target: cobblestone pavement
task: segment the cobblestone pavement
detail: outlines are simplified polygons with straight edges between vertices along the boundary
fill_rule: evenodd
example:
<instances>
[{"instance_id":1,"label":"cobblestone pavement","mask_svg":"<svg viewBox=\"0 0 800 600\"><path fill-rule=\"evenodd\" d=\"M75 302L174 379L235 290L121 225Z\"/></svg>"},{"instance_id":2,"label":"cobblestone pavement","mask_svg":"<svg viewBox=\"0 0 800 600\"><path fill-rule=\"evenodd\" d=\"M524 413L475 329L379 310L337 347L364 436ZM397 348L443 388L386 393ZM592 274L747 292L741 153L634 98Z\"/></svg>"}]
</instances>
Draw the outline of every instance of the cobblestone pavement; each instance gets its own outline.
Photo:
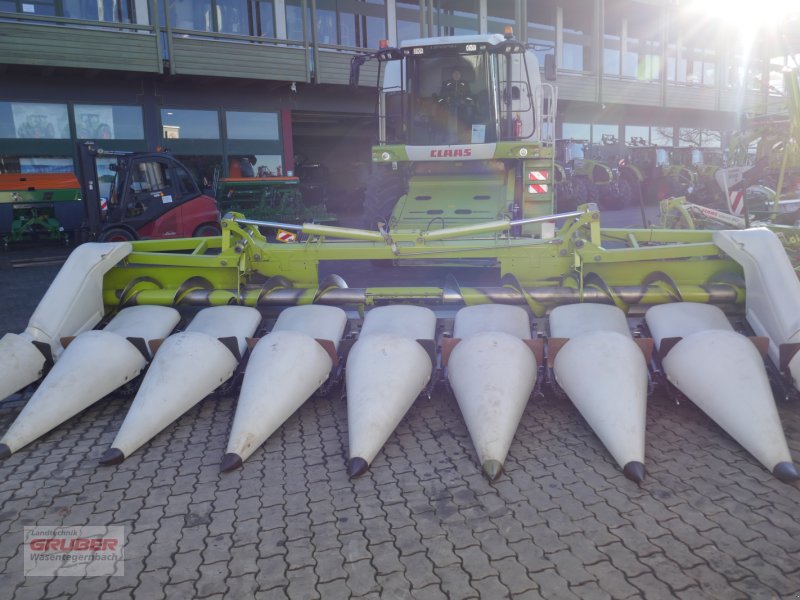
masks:
<instances>
[{"instance_id":1,"label":"cobblestone pavement","mask_svg":"<svg viewBox=\"0 0 800 600\"><path fill-rule=\"evenodd\" d=\"M346 406L338 393L312 399L236 472L220 475L219 466L233 414L233 397L209 397L117 467L99 467L97 461L123 420L130 399L109 397L0 464L0 590L5 598L247 598L577 598L796 598L800 590L800 486L781 484L696 408L654 396L648 405L647 478L641 488L626 479L569 401L548 397L530 401L506 463L507 473L492 486L483 478L456 401L441 387L431 399L420 398L364 476L350 481L345 470L347 439ZM22 526L31 525L124 525L127 531L124 577L22 577ZM800 405L781 403L780 412L794 458L800 458ZM22 398L0 403L0 429L4 430L23 406ZM52 278L42 266L28 275L46 283Z\"/></svg>"}]
</instances>

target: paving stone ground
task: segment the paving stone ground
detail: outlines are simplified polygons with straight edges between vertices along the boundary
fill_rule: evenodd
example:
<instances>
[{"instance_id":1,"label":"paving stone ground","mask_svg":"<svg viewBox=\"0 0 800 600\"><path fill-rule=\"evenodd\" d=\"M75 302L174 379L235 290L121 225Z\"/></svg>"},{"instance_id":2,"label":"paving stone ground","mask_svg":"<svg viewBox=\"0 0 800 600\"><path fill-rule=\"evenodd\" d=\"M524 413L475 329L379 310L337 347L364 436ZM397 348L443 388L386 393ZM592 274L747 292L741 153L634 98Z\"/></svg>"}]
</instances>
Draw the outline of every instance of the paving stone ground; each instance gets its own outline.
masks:
<instances>
[{"instance_id":1,"label":"paving stone ground","mask_svg":"<svg viewBox=\"0 0 800 600\"><path fill-rule=\"evenodd\" d=\"M96 461L110 444L126 413L129 398L109 397L0 464L0 589L5 598L348 598L553 598L557 599L630 598L797 598L800 591L800 486L780 483L693 405L655 396L649 400L647 423L647 479L641 487L627 480L570 402L554 397L533 398L527 407L500 480L491 485L482 477L468 433L453 396L441 386L430 399L420 397L364 477L352 481L346 476L347 407L337 392L312 399L236 472L220 475L219 468L235 406L233 397L209 397L117 467L99 467ZM22 526L31 525L122 525L126 528L125 575L120 577L22 577ZM780 403L779 409L791 450L800 459L800 404ZM25 276L40 296L55 268L37 267L13 278L19 290ZM0 330L19 330L18 313L27 318L33 303L14 300ZM18 397L0 404L0 430L5 430L25 402ZM0 284L10 278L8 260L0 264Z\"/></svg>"}]
</instances>

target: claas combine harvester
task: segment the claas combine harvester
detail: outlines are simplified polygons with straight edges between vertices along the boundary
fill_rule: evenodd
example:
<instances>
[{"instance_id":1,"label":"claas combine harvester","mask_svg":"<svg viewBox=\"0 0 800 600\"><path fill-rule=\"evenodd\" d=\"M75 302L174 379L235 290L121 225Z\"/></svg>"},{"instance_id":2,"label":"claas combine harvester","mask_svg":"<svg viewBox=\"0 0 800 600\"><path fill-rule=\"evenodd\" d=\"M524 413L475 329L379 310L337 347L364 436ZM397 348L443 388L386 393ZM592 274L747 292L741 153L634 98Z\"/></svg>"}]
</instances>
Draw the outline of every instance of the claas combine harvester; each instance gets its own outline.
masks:
<instances>
[{"instance_id":1,"label":"claas combine harvester","mask_svg":"<svg viewBox=\"0 0 800 600\"><path fill-rule=\"evenodd\" d=\"M645 477L645 417L648 392L657 384L690 398L780 480L798 479L772 394L789 398L800 383L800 285L777 238L769 230L703 231L602 229L595 205L552 215L554 87L542 82L534 54L510 37L495 35L413 40L375 53L380 79L380 142L373 150L375 178L367 202L375 229L267 223L227 214L219 237L81 245L73 252L34 313L26 330L0 339L0 396L8 396L42 379L20 414L0 440L0 455L9 456L121 386L135 389L134 401L102 463L115 464L128 457L218 387L239 397L222 470L238 468L316 391L343 380L347 403L350 476L363 474L415 400L439 380L447 381L463 413L480 468L490 480L499 476L520 419L534 391L564 393L573 402L629 479L639 482ZM299 233L297 244L267 243L259 228L276 226ZM364 65L356 59L353 79Z\"/></svg>"}]
</instances>

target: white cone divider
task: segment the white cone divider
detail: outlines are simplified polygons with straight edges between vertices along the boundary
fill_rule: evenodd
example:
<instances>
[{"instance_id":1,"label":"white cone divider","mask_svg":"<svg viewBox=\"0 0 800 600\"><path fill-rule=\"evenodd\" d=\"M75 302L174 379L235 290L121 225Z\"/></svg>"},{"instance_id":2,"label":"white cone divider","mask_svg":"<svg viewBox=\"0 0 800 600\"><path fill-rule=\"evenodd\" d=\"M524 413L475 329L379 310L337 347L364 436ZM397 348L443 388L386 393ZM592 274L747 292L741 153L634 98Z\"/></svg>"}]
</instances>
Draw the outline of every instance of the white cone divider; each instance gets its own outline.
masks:
<instances>
[{"instance_id":1,"label":"white cone divider","mask_svg":"<svg viewBox=\"0 0 800 600\"><path fill-rule=\"evenodd\" d=\"M435 334L436 316L430 309L412 306L386 306L373 309L367 313L359 338L350 351L347 361L346 376L348 419L349 457L348 473L352 476L358 476L366 470L430 379L433 369L431 357L416 339L433 340Z\"/></svg>"},{"instance_id":2,"label":"white cone divider","mask_svg":"<svg viewBox=\"0 0 800 600\"><path fill-rule=\"evenodd\" d=\"M465 339L475 334L493 331L503 332L521 339L527 339L531 338L530 329L530 319L527 312L522 307L497 304L483 304L460 309L457 313L454 325L453 337L459 339Z\"/></svg>"},{"instance_id":3,"label":"white cone divider","mask_svg":"<svg viewBox=\"0 0 800 600\"><path fill-rule=\"evenodd\" d=\"M448 378L464 418L483 471L490 480L496 479L502 472L502 468L537 377L537 365L535 355L522 339L530 339L530 322L527 312L520 307L500 305L478 305L462 309L456 314L453 336L461 340L453 349L448 360Z\"/></svg>"},{"instance_id":4,"label":"white cone divider","mask_svg":"<svg viewBox=\"0 0 800 600\"><path fill-rule=\"evenodd\" d=\"M119 463L204 398L232 376L239 362L232 352L219 338L234 337L240 356L245 352L247 338L253 335L261 319L260 313L254 308L239 306L222 306L203 309L195 317L185 331L170 336L160 346L112 445L100 460L105 464Z\"/></svg>"},{"instance_id":5,"label":"white cone divider","mask_svg":"<svg viewBox=\"0 0 800 600\"><path fill-rule=\"evenodd\" d=\"M341 308L318 305L291 307L281 313L272 331L258 341L249 358L222 467L224 472L238 467L286 421L327 379L333 366L333 359L317 340L329 340L337 348L347 323L346 313Z\"/></svg>"},{"instance_id":6,"label":"white cone divider","mask_svg":"<svg viewBox=\"0 0 800 600\"><path fill-rule=\"evenodd\" d=\"M53 359L57 359L62 351L59 339L90 330L100 322L105 312L102 295L102 279L105 273L132 251L131 243L82 244L73 250L48 289L30 319L26 330L20 334L9 333L0 338L0 401L40 378L45 365L45 355L33 345L33 341L49 347Z\"/></svg>"},{"instance_id":7,"label":"white cone divider","mask_svg":"<svg viewBox=\"0 0 800 600\"><path fill-rule=\"evenodd\" d=\"M800 316L797 309L800 304L800 282L781 241L776 234L768 229L759 227L742 230L725 230L712 232L713 242L743 267L746 285L746 313L747 321L757 335L769 337L769 355L775 365L780 365L780 345L800 342ZM787 365L796 388L800 390L800 353L796 353Z\"/></svg>"},{"instance_id":8,"label":"white cone divider","mask_svg":"<svg viewBox=\"0 0 800 600\"><path fill-rule=\"evenodd\" d=\"M648 384L648 373L646 360L639 347L633 340L624 313L616 306L593 304L576 304L557 307L551 312L549 324L551 336L569 339L555 356L553 370L556 380L629 479L640 483L644 477L646 411Z\"/></svg>"},{"instance_id":9,"label":"white cone divider","mask_svg":"<svg viewBox=\"0 0 800 600\"><path fill-rule=\"evenodd\" d=\"M139 336L146 341L166 337L178 323L180 316L175 309L158 306L138 306L124 309L102 330L95 330L82 333L71 342L32 396L0 442L0 455L14 452L56 427L137 376L146 365L148 359L126 338Z\"/></svg>"},{"instance_id":10,"label":"white cone divider","mask_svg":"<svg viewBox=\"0 0 800 600\"><path fill-rule=\"evenodd\" d=\"M0 400L4 399L39 379L44 371L46 360L45 356L32 342L31 338L25 334L6 333L0 340Z\"/></svg>"},{"instance_id":11,"label":"white cone divider","mask_svg":"<svg viewBox=\"0 0 800 600\"><path fill-rule=\"evenodd\" d=\"M675 344L661 362L668 380L674 385L768 469L781 479L793 480L797 478L761 355L750 340L733 330L725 318L727 328L692 330L713 307L721 315L721 310L712 306L689 303L653 307L647 312L646 319L651 331L659 333L658 344L665 337L681 337L675 333L686 333L685 337ZM709 323L723 327L718 317Z\"/></svg>"}]
</instances>

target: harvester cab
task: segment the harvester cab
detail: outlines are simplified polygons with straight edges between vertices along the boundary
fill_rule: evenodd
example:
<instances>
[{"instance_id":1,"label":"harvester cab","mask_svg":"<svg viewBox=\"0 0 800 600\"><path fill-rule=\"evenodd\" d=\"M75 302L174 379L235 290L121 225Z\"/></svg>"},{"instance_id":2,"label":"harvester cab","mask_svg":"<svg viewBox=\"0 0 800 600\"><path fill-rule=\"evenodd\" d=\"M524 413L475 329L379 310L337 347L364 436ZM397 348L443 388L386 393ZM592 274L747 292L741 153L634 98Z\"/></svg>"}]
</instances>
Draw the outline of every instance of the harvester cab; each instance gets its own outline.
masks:
<instances>
[{"instance_id":1,"label":"harvester cab","mask_svg":"<svg viewBox=\"0 0 800 600\"><path fill-rule=\"evenodd\" d=\"M105 150L90 142L78 145L78 153L85 212L83 238L94 241L129 241L152 238L173 238L218 235L221 230L219 224L220 215L214 199L202 193L188 169L167 152L130 152Z\"/></svg>"},{"instance_id":2,"label":"harvester cab","mask_svg":"<svg viewBox=\"0 0 800 600\"><path fill-rule=\"evenodd\" d=\"M553 136L557 93L552 85L541 81L536 55L510 36L489 35L407 40L397 48L384 48L372 55L355 57L351 81L357 84L361 65L373 58L379 63L379 141L373 149L373 172L365 194L365 211L369 227L383 222L391 228L431 230L508 217L535 217L553 213ZM540 235L539 226L525 226L526 235Z\"/></svg>"}]
</instances>

